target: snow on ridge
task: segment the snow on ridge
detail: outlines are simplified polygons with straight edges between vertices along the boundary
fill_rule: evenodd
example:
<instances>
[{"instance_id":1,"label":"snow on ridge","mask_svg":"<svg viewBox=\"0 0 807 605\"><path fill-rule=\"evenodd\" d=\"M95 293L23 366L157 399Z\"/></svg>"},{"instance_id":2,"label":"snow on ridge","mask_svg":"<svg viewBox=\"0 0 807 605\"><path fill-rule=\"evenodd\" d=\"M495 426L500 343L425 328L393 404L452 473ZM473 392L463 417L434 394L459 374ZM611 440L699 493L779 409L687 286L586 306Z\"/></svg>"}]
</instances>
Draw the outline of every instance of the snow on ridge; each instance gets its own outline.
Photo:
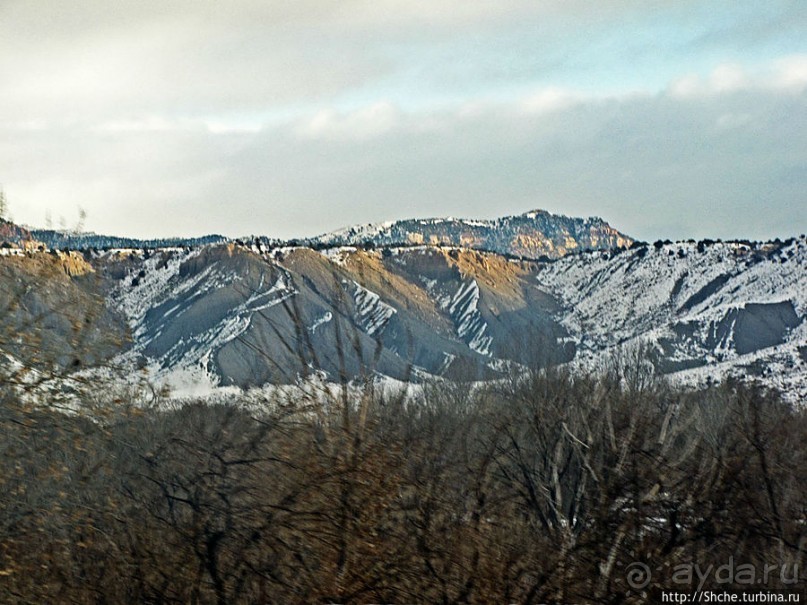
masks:
<instances>
[{"instance_id":1,"label":"snow on ridge","mask_svg":"<svg viewBox=\"0 0 807 605\"><path fill-rule=\"evenodd\" d=\"M357 248L353 246L338 246L340 247L321 249L319 253L338 266L344 266L349 255L357 251Z\"/></svg>"},{"instance_id":2,"label":"snow on ridge","mask_svg":"<svg viewBox=\"0 0 807 605\"><path fill-rule=\"evenodd\" d=\"M0 248L0 256L25 256L25 251L21 248L15 247L10 248Z\"/></svg>"},{"instance_id":3,"label":"snow on ridge","mask_svg":"<svg viewBox=\"0 0 807 605\"><path fill-rule=\"evenodd\" d=\"M653 327L673 321L710 321L722 319L729 310L751 303L774 303L790 300L802 316L807 308L807 245L797 242L782 252L789 260L783 264L769 258L753 261L750 254L731 244L714 244L701 251L691 243L667 244L659 248L636 249L615 255L597 252L566 257L544 267L536 278L540 285L558 298L571 311L561 322L574 334L592 339L602 346L626 340Z\"/></svg>"},{"instance_id":4,"label":"snow on ridge","mask_svg":"<svg viewBox=\"0 0 807 605\"><path fill-rule=\"evenodd\" d=\"M468 219L461 219L459 222L465 225L476 227L492 227L491 221L480 220Z\"/></svg>"},{"instance_id":5,"label":"snow on ridge","mask_svg":"<svg viewBox=\"0 0 807 605\"><path fill-rule=\"evenodd\" d=\"M367 334L372 336L383 331L392 315L398 311L388 304L382 301L379 295L365 288L354 281L355 288L353 292L353 297L360 325Z\"/></svg>"},{"instance_id":6,"label":"snow on ridge","mask_svg":"<svg viewBox=\"0 0 807 605\"><path fill-rule=\"evenodd\" d=\"M215 387L219 380L212 367L212 357L214 353L243 334L249 329L254 314L280 304L298 292L290 287L286 273L281 273L273 284L267 289L263 289L264 283L262 278L261 285L244 302L229 310L217 324L206 330L182 338L171 347L161 360L164 367L175 368L184 368L189 371L199 366Z\"/></svg>"},{"instance_id":7,"label":"snow on ridge","mask_svg":"<svg viewBox=\"0 0 807 605\"><path fill-rule=\"evenodd\" d=\"M458 336L462 339L468 339L468 347L482 355L491 356L490 348L492 344L492 337L485 335L487 325L478 309L480 294L478 283L474 279L463 283L455 294L442 308L447 308L456 326Z\"/></svg>"},{"instance_id":8,"label":"snow on ridge","mask_svg":"<svg viewBox=\"0 0 807 605\"><path fill-rule=\"evenodd\" d=\"M745 377L781 389L797 400L807 394L807 365L801 359L799 348L807 345L807 240L802 238L788 244L752 245L733 242L702 245L688 242L638 248L618 254L594 252L564 258L542 267L536 278L541 287L558 298L566 310L560 319L578 344L578 354L569 366L590 371L600 370L615 347L644 345L657 349L668 363L680 363L683 368L668 375L670 380L682 385L699 386L731 376ZM790 302L800 321L798 325L783 332L783 342L745 353L737 351L735 339L739 311L753 304L770 305ZM685 368L688 363L697 363L696 367Z\"/></svg>"},{"instance_id":9,"label":"snow on ridge","mask_svg":"<svg viewBox=\"0 0 807 605\"><path fill-rule=\"evenodd\" d=\"M427 292L436 303L441 310L446 310L451 303L452 296L441 292L436 279L431 279L421 276L420 280L423 284Z\"/></svg>"},{"instance_id":10,"label":"snow on ridge","mask_svg":"<svg viewBox=\"0 0 807 605\"><path fill-rule=\"evenodd\" d=\"M747 369L753 365L764 366L765 370L761 375L752 375L749 380L768 387L773 387L781 391L786 399L794 403L807 403L807 365L800 363L797 347L790 343L776 346L694 368L682 370L665 376L671 383L678 386L692 388L702 388L710 384L718 383L730 377L749 379Z\"/></svg>"},{"instance_id":11,"label":"snow on ridge","mask_svg":"<svg viewBox=\"0 0 807 605\"><path fill-rule=\"evenodd\" d=\"M112 295L117 307L123 311L128 320L136 342L135 348L121 357L121 361L143 353L150 344L161 336L166 325L183 315L195 299L220 288L233 285L244 280L242 275L221 270L216 260L195 274L180 277L182 265L200 254L201 248L188 251L182 250L153 254L139 265L140 272L124 279ZM257 286L245 294L241 303L227 310L217 323L205 330L186 334L173 343L165 353L151 362L165 370L154 374L169 372L175 375L199 376L200 371L205 378L205 382L216 386L219 379L211 367L213 353L240 336L250 328L253 315L279 304L296 293L285 270L279 268L279 275L271 284L263 273ZM159 317L150 316L149 312L163 305L168 308Z\"/></svg>"},{"instance_id":12,"label":"snow on ridge","mask_svg":"<svg viewBox=\"0 0 807 605\"><path fill-rule=\"evenodd\" d=\"M117 307L123 312L133 329L140 323L150 309L173 292L174 282L179 274L180 268L183 263L198 256L203 248L198 248L186 252L182 249L166 251L154 254L144 260L141 268L143 273L142 277L126 277L112 295ZM159 267L163 262L165 266Z\"/></svg>"},{"instance_id":13,"label":"snow on ridge","mask_svg":"<svg viewBox=\"0 0 807 605\"><path fill-rule=\"evenodd\" d=\"M347 227L323 234L312 239L317 241L326 242L342 241L345 240L358 241L377 236L389 231L395 225L397 221L386 221L379 223L371 223L351 226Z\"/></svg>"}]
</instances>

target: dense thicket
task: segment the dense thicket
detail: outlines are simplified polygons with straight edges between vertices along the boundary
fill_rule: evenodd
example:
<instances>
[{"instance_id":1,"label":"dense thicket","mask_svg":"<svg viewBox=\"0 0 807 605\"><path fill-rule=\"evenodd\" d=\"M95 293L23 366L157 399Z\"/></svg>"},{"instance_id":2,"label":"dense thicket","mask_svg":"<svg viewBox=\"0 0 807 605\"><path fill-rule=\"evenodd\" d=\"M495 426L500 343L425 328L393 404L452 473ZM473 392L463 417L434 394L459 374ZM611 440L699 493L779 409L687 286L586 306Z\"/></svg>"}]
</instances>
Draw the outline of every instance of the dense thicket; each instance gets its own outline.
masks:
<instances>
[{"instance_id":1,"label":"dense thicket","mask_svg":"<svg viewBox=\"0 0 807 605\"><path fill-rule=\"evenodd\" d=\"M425 386L420 396L408 397L355 390L313 400L301 396L256 407L190 403L170 409L95 405L92 418L22 404L10 389L2 390L0 443L0 603L410 603L504 602L654 603L659 589L696 590L671 577L678 565L695 563L702 569L728 563L778 567L765 582L765 589L797 590L791 569L803 567L807 534L807 419L803 410L786 405L773 394L734 384L695 393L675 392L628 370L615 377L577 378L551 371L538 371L483 389L443 382ZM646 565L652 576L646 586L631 575L637 562Z\"/></svg>"}]
</instances>

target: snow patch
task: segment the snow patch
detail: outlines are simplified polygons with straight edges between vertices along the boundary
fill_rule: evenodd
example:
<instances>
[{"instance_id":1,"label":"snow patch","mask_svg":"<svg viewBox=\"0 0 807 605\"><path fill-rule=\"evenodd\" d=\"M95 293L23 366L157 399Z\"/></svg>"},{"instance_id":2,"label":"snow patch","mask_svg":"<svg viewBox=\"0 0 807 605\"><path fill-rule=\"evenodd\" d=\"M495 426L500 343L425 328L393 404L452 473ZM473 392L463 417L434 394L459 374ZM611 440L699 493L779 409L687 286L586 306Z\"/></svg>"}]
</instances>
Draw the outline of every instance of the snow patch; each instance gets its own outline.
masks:
<instances>
[{"instance_id":1,"label":"snow patch","mask_svg":"<svg viewBox=\"0 0 807 605\"><path fill-rule=\"evenodd\" d=\"M354 281L354 286L353 297L360 327L369 335L380 334L386 326L389 320L397 311L396 309L381 300L379 295L363 287Z\"/></svg>"},{"instance_id":2,"label":"snow patch","mask_svg":"<svg viewBox=\"0 0 807 605\"><path fill-rule=\"evenodd\" d=\"M466 342L471 349L482 355L491 356L490 348L492 344L492 337L485 335L487 325L478 309L478 305L480 297L480 292L478 284L474 279L462 284L456 293L446 305L456 327L458 336Z\"/></svg>"},{"instance_id":3,"label":"snow patch","mask_svg":"<svg viewBox=\"0 0 807 605\"><path fill-rule=\"evenodd\" d=\"M333 314L328 310L322 317L317 319L312 325L309 329L312 334L316 332L317 328L333 320Z\"/></svg>"},{"instance_id":4,"label":"snow patch","mask_svg":"<svg viewBox=\"0 0 807 605\"><path fill-rule=\"evenodd\" d=\"M350 246L342 246L338 247L319 250L320 254L338 266L344 266L348 256L352 253L356 252L357 248Z\"/></svg>"}]
</instances>

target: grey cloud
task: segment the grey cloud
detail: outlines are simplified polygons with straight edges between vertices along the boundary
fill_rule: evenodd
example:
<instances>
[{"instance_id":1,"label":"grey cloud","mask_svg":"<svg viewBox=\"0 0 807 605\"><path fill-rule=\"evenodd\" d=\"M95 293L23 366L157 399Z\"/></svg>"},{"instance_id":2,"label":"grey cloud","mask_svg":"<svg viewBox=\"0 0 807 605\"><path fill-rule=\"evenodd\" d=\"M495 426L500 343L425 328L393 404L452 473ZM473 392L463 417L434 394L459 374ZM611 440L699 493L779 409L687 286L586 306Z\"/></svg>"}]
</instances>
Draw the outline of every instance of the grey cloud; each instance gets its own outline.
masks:
<instances>
[{"instance_id":1,"label":"grey cloud","mask_svg":"<svg viewBox=\"0 0 807 605\"><path fill-rule=\"evenodd\" d=\"M291 102L314 102L382 74L386 69L383 61L368 59L360 44L340 41L314 30L265 31L253 24L236 30L222 29L216 24L198 25L191 22L166 23L158 22L135 27L88 32L72 41L59 44L44 39L18 40L0 25L0 77L4 82L13 83L0 98L0 120L42 119L61 122L155 113L171 116L226 112L256 111Z\"/></svg>"},{"instance_id":2,"label":"grey cloud","mask_svg":"<svg viewBox=\"0 0 807 605\"><path fill-rule=\"evenodd\" d=\"M692 42L693 46L713 49L728 46L759 49L769 44L776 44L784 40L798 40L802 38L807 27L807 6L799 0L777 0L763 5L751 2L736 2L736 18L719 27L708 30L695 38Z\"/></svg>"},{"instance_id":3,"label":"grey cloud","mask_svg":"<svg viewBox=\"0 0 807 605\"><path fill-rule=\"evenodd\" d=\"M330 102L340 94L399 75L412 55L420 60L434 86L454 80L469 86L489 76L502 80L518 71L523 79L537 70L562 64L565 52L554 49L580 27L592 24L620 26L631 15L667 11L674 18L695 1L600 0L595 6L584 0L485 0L480 2L419 0L297 0L293 1L237 0L220 2L133 0L111 3L105 0L80 0L72 2L8 0L0 5L0 78L9 85L0 98L0 119L68 121L149 114L198 116L210 113L265 112L282 105ZM469 71L468 44L476 40L491 54L488 60L477 52ZM508 42L511 31L539 42L534 49ZM515 67L513 57L532 57L522 67Z\"/></svg>"},{"instance_id":4,"label":"grey cloud","mask_svg":"<svg viewBox=\"0 0 807 605\"><path fill-rule=\"evenodd\" d=\"M782 0L768 5L769 20L736 22L693 43L692 16L754 5L750 2L679 0L497 0L399 0L176 2L83 0L72 2L5 0L0 6L0 175L17 218L40 224L46 211L73 217L79 205L87 209L91 229L145 235L260 232L282 236L312 234L354 222L442 214L493 216L539 206L571 214L599 214L638 237L741 236L765 237L806 229L795 220L805 183L804 57L768 78L741 73L737 83L721 74L684 79L661 94L597 99L567 90L542 90L531 98L494 104L484 98L516 98L525 89L567 72L608 82L635 69L676 68L687 56L665 63L662 52L682 52L676 45L709 47L713 57L753 39L778 40L774 24L802 13L788 35L804 27L802 4ZM681 23L662 48L638 23ZM254 128L267 118L260 132L233 132ZM344 115L338 108L367 106Z\"/></svg>"},{"instance_id":5,"label":"grey cloud","mask_svg":"<svg viewBox=\"0 0 807 605\"><path fill-rule=\"evenodd\" d=\"M602 215L638 237L771 237L807 227L794 219L807 178L807 140L797 125L807 119L803 95L781 97L761 92L743 92L725 96L683 100L662 96L588 103L534 117L515 111L487 111L470 120L443 120L445 127L421 132L410 126L359 147L328 145L328 175L321 175L312 161L308 178L333 184L327 196L339 215L369 216L378 221L394 207L397 216L445 214L487 216L520 211L536 206L571 214ZM314 203L314 191L297 191L297 195ZM283 174L304 169L305 160ZM732 123L731 116L742 116Z\"/></svg>"},{"instance_id":6,"label":"grey cloud","mask_svg":"<svg viewBox=\"0 0 807 605\"><path fill-rule=\"evenodd\" d=\"M147 235L220 231L233 235L256 233L288 237L313 234L348 224L406 217L444 215L490 217L540 207L572 215L601 215L625 231L641 238L734 237L768 238L807 231L802 206L807 180L807 139L801 126L807 119L807 93L753 89L683 98L671 94L605 99L581 99L539 111L527 111L519 104L485 106L434 113L406 113L384 106L349 115L327 114L250 133L215 135L201 129L183 131L94 133L64 131L58 139L31 132L20 133L14 146L0 146L0 165L18 167L17 178L6 185L11 201L51 197L37 208L12 207L29 221L40 221L48 204L55 215L81 205L88 209L92 229Z\"/></svg>"}]
</instances>

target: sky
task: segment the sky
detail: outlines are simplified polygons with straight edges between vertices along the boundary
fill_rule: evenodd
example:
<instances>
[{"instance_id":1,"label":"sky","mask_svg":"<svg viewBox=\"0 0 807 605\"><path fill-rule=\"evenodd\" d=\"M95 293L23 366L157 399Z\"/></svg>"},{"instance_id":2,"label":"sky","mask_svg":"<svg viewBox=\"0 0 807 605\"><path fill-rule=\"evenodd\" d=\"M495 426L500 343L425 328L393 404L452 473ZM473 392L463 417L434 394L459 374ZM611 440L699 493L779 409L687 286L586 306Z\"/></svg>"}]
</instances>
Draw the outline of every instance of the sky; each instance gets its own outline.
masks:
<instances>
[{"instance_id":1,"label":"sky","mask_svg":"<svg viewBox=\"0 0 807 605\"><path fill-rule=\"evenodd\" d=\"M539 209L572 216L599 216L627 234L640 239L735 238L768 239L807 232L807 1L797 0L210 0L0 0L0 179L13 220L30 225L76 227L83 210L87 231L141 237L219 233L231 236L258 234L285 238L315 235L352 224L425 217L491 218Z\"/></svg>"}]
</instances>

